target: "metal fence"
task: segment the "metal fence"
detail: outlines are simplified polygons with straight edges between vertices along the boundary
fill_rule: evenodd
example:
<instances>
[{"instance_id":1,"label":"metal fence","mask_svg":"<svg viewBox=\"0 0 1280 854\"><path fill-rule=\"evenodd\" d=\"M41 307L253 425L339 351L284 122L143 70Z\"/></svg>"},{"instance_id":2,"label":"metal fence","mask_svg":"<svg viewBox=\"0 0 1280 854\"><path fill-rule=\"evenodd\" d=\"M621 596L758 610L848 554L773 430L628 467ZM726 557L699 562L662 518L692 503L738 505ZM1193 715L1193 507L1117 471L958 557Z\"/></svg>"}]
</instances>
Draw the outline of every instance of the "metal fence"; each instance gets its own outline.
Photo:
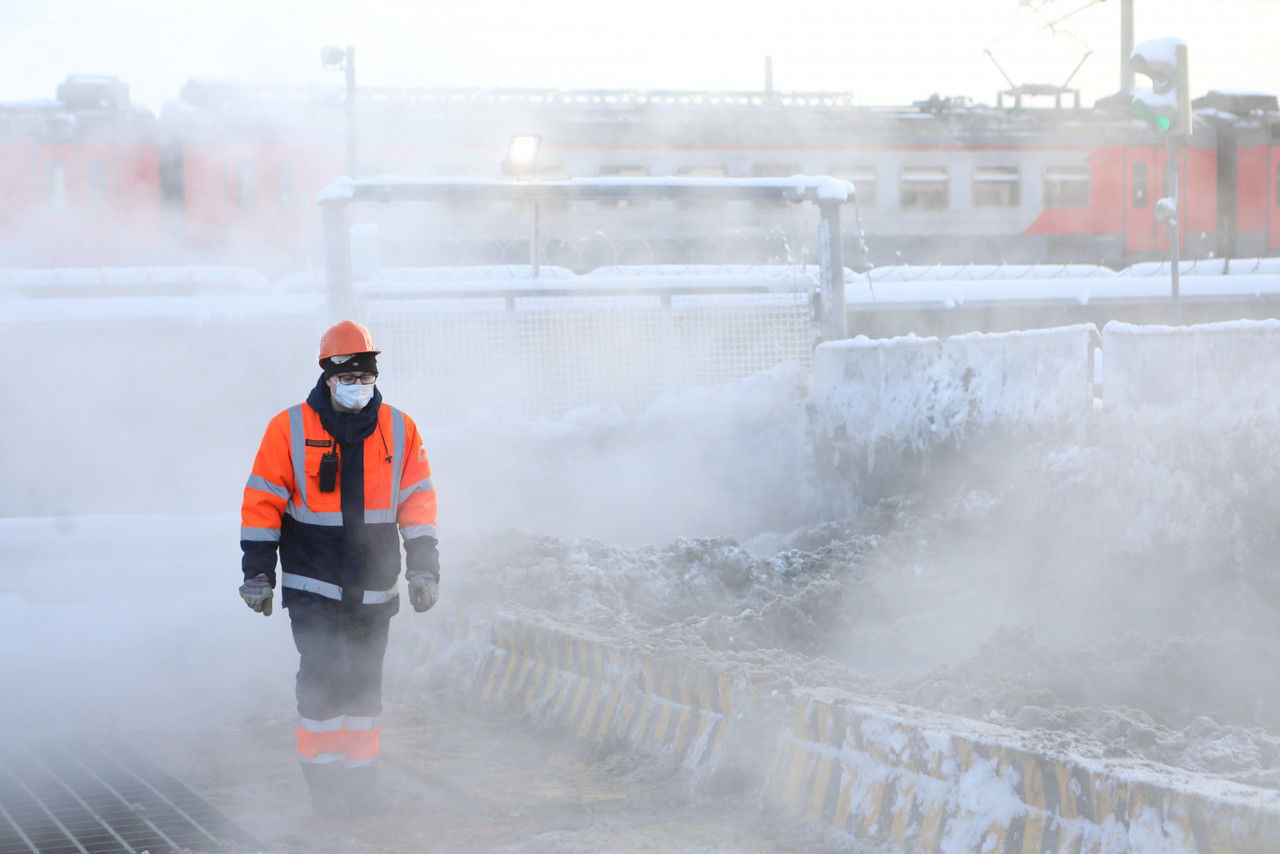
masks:
<instances>
[{"instance_id":1,"label":"metal fence","mask_svg":"<svg viewBox=\"0 0 1280 854\"><path fill-rule=\"evenodd\" d=\"M549 295L526 291L470 297L368 300L363 313L380 347L397 355L381 381L386 391L424 423L454 423L475 410L503 411L527 418L553 418L583 407L613 407L631 415L665 394L732 382L784 363L808 365L817 334L813 309L813 278L799 276L789 289L760 292L670 293L657 278L631 284L626 293L565 292Z\"/></svg>"}]
</instances>

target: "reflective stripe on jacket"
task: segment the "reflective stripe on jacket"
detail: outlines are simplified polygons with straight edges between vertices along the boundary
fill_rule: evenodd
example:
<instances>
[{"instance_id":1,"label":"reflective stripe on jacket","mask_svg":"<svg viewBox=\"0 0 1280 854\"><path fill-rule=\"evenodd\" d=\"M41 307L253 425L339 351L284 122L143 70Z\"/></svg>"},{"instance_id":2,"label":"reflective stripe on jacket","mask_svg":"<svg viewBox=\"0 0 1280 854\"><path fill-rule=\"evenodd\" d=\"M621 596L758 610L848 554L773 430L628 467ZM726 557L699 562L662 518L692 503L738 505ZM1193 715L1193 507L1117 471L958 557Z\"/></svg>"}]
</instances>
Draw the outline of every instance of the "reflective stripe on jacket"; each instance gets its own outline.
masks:
<instances>
[{"instance_id":1,"label":"reflective stripe on jacket","mask_svg":"<svg viewBox=\"0 0 1280 854\"><path fill-rule=\"evenodd\" d=\"M401 560L398 532L407 541L427 537L433 553L436 534L436 499L429 463L414 421L402 412L379 401L376 426L363 440L340 445L325 429L312 402L301 403L276 415L269 423L244 490L241 535L245 574L264 572L275 583L275 551L279 550L284 607L301 597L337 600L356 605L398 604L396 589ZM340 452L342 461L334 490L320 491L321 457L330 452ZM344 483L343 473L359 479Z\"/></svg>"}]
</instances>

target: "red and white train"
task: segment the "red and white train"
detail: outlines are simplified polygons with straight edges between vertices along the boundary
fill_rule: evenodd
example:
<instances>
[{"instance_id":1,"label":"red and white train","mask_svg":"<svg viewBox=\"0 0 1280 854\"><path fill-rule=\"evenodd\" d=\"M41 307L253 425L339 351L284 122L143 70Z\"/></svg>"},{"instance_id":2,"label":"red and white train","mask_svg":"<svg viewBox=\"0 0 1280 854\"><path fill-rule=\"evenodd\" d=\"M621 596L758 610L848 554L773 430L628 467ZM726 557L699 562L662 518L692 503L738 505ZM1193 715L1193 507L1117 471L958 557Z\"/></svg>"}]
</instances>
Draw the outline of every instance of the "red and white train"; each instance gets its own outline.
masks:
<instances>
[{"instance_id":1,"label":"red and white train","mask_svg":"<svg viewBox=\"0 0 1280 854\"><path fill-rule=\"evenodd\" d=\"M842 176L855 182L858 200L844 222L850 264L1088 262L1117 266L1167 255L1168 231L1155 215L1155 202L1168 192L1163 140L1122 105L1111 108L996 108L937 98L906 108L868 108L841 94L484 90L361 90L357 101L358 161L362 176L390 174L496 177L509 139L519 133L543 138L537 177L548 179L605 175ZM319 190L346 171L347 131L340 92L268 90L192 80L158 118L129 104L127 86L111 78L73 76L50 101L0 105L0 179L7 203L0 210L0 262L7 266L191 263L242 263L271 273L318 266L320 257ZM1184 258L1280 255L1280 115L1274 95L1211 93L1196 101L1195 129L1182 157L1180 229ZM796 220L802 207L719 209L693 203L620 203L605 210L590 202L540 213L544 261L580 269L611 263L765 262L802 260L814 229ZM363 216L381 224L385 264L521 263L528 258L528 210L439 204L408 213L372 209Z\"/></svg>"}]
</instances>

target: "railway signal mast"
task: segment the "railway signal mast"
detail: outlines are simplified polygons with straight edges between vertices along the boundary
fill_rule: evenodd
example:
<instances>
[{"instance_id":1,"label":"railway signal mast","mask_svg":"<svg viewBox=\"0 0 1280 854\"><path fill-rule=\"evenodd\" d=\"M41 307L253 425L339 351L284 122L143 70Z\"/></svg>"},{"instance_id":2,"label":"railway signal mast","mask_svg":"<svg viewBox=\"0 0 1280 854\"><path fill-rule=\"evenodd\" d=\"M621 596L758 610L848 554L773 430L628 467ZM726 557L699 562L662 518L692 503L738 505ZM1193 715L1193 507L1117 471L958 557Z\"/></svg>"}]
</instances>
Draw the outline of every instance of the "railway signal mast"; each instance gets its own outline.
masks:
<instances>
[{"instance_id":1,"label":"railway signal mast","mask_svg":"<svg viewBox=\"0 0 1280 854\"><path fill-rule=\"evenodd\" d=\"M1175 38L1162 38L1143 42L1135 47L1130 57L1133 70L1152 79L1151 91L1133 91L1133 109L1135 114L1149 123L1164 138L1170 167L1166 184L1168 194L1156 203L1156 218L1166 223L1169 231L1171 278L1171 292L1175 322L1180 322L1179 264L1180 258L1179 223L1179 178L1181 170L1181 152L1191 135L1192 121L1189 88L1187 46L1183 40Z\"/></svg>"},{"instance_id":2,"label":"railway signal mast","mask_svg":"<svg viewBox=\"0 0 1280 854\"><path fill-rule=\"evenodd\" d=\"M347 156L347 177L354 179L358 178L356 93L355 46L348 46L344 49L336 46L324 46L321 52L322 67L343 70L345 77L346 142Z\"/></svg>"}]
</instances>

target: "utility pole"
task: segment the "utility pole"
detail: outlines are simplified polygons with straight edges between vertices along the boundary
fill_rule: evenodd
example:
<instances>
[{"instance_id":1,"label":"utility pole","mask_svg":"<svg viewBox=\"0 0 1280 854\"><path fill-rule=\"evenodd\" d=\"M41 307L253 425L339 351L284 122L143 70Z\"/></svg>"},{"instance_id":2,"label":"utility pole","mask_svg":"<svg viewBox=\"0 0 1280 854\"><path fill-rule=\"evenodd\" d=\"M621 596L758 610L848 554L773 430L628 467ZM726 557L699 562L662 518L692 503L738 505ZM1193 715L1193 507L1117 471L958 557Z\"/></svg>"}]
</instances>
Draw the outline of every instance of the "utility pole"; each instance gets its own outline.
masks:
<instances>
[{"instance_id":1,"label":"utility pole","mask_svg":"<svg viewBox=\"0 0 1280 854\"><path fill-rule=\"evenodd\" d=\"M325 46L321 52L322 66L341 69L345 72L345 98L347 177L358 178L356 90L355 51L354 46L348 46L344 49L336 46Z\"/></svg>"},{"instance_id":2,"label":"utility pole","mask_svg":"<svg viewBox=\"0 0 1280 854\"><path fill-rule=\"evenodd\" d=\"M353 179L358 178L356 95L355 46L347 46L345 53L346 113L347 135L347 169L349 177Z\"/></svg>"},{"instance_id":3,"label":"utility pole","mask_svg":"<svg viewBox=\"0 0 1280 854\"><path fill-rule=\"evenodd\" d=\"M1133 0L1121 0L1121 80L1120 91L1125 96L1129 96L1133 91L1135 79L1134 70L1130 60L1134 47L1134 17Z\"/></svg>"}]
</instances>

